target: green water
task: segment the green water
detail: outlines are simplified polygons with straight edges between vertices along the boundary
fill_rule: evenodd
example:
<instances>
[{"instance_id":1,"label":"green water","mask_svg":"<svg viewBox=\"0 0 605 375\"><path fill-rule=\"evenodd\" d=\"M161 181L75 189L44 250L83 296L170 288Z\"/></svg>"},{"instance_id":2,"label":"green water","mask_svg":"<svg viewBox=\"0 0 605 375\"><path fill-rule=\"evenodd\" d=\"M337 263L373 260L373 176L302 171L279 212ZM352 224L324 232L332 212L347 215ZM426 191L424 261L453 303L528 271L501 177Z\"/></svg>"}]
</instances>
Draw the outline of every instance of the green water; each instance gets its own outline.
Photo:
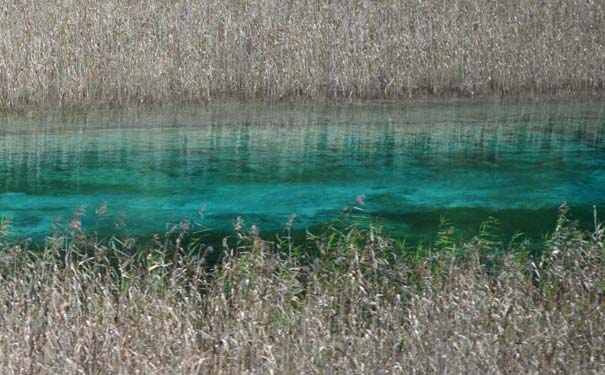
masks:
<instances>
[{"instance_id":1,"label":"green water","mask_svg":"<svg viewBox=\"0 0 605 375\"><path fill-rule=\"evenodd\" d=\"M83 220L83 230L109 230L117 222L123 222L128 233L141 236L165 232L169 226L188 216L219 233L230 233L238 216L266 233L282 229L293 213L295 229L315 228L333 218L360 195L365 196L364 214L381 222L391 235L426 239L436 232L440 216L446 216L469 237L490 216L501 220L503 234L519 231L535 236L553 230L558 204L567 201L586 229L592 222L592 205L605 212L605 106L598 100L534 103L459 102L453 103L306 105L261 105L223 104L204 108L122 113L96 111L87 115L3 116L0 125L0 217L12 217L14 236L40 238L49 233L53 222L67 222L75 209L83 205L87 213ZM96 217L95 210L105 202L109 211L104 217Z\"/></svg>"}]
</instances>

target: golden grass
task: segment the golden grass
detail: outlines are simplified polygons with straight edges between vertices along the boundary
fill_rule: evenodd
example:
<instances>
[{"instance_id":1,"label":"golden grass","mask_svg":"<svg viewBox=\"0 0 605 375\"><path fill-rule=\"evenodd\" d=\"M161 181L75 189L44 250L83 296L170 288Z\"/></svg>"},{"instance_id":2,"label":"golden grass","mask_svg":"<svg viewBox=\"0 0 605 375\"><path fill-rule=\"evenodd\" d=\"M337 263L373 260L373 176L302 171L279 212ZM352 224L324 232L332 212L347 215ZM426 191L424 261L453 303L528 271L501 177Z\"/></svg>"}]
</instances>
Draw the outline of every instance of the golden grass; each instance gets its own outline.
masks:
<instances>
[{"instance_id":1,"label":"golden grass","mask_svg":"<svg viewBox=\"0 0 605 375\"><path fill-rule=\"evenodd\" d=\"M3 243L0 253L0 373L5 374L237 374L366 373L371 374L444 373L500 374L603 373L605 369L605 231L601 226L592 234L579 232L562 216L554 234L549 238L542 256L530 257L527 243L516 244L507 255L495 255L500 246L485 235L463 244L440 235L433 255L404 252L396 243L371 230L350 229L342 234L313 238L320 257L288 256L295 250L286 238L279 244L269 243L242 229L224 244L225 257L215 270L209 271L203 257L184 255L183 234L174 233L168 242L153 242L141 253L132 256L132 241L100 241L71 229L50 239L43 253L28 253L23 245Z\"/></svg>"},{"instance_id":2,"label":"golden grass","mask_svg":"<svg viewBox=\"0 0 605 375\"><path fill-rule=\"evenodd\" d=\"M263 0L241 1L196 0L166 1L123 1L61 0L23 1L7 0L0 5L0 109L68 107L88 108L92 106L111 105L204 102L219 98L263 99L276 100L287 98L399 98L426 95L486 95L552 93L603 90L605 80L605 2L596 0L515 0L502 2L483 0L439 0L335 1L321 0L289 1Z\"/></svg>"}]
</instances>

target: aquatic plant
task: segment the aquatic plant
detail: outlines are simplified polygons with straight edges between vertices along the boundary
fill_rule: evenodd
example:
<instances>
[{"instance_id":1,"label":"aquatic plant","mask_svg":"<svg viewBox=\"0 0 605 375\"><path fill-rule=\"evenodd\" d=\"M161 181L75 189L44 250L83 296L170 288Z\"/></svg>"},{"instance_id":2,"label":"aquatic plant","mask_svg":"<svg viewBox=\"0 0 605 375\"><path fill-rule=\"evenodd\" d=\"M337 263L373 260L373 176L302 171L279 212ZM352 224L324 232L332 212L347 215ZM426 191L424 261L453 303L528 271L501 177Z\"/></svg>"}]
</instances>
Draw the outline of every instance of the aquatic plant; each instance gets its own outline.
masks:
<instances>
[{"instance_id":1,"label":"aquatic plant","mask_svg":"<svg viewBox=\"0 0 605 375\"><path fill-rule=\"evenodd\" d=\"M27 243L3 243L0 252L0 365L3 374L114 373L173 374L226 373L599 373L605 371L605 231L599 223L594 233L579 232L564 211L540 254L531 254L533 244L519 240L505 253L486 233L466 243L450 237L445 229L431 251L420 251L384 237L376 227L327 227L325 232L310 237L308 242L322 250L309 257L291 250L287 231L281 244L264 240L242 225L231 239L225 239L221 262L210 268L202 251L189 253L184 240L191 227L179 224L163 239L155 237L139 252L131 238L111 238L100 240L77 229L59 232L48 240L43 251L29 251Z\"/></svg>"},{"instance_id":2,"label":"aquatic plant","mask_svg":"<svg viewBox=\"0 0 605 375\"><path fill-rule=\"evenodd\" d=\"M284 1L267 0L241 1L189 0L168 3L157 0L142 2L71 0L26 2L9 0L0 4L0 105L1 109L72 107L89 107L146 103L203 102L226 97L247 99L322 98L397 98L430 95L485 95L549 93L602 90L605 82L605 5L602 1L550 0L539 2L524 0L497 2L484 0L372 1Z\"/></svg>"}]
</instances>

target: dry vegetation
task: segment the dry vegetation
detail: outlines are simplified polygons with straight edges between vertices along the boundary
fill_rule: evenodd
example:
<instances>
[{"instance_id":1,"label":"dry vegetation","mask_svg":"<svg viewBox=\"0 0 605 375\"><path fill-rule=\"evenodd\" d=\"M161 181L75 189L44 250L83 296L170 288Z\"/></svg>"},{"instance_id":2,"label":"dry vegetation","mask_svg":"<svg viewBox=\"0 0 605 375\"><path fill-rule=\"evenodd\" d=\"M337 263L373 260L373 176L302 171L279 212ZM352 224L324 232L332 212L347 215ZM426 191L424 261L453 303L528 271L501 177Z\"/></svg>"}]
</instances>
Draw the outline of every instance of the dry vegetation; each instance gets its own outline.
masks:
<instances>
[{"instance_id":1,"label":"dry vegetation","mask_svg":"<svg viewBox=\"0 0 605 375\"><path fill-rule=\"evenodd\" d=\"M470 95L601 91L605 83L605 2L598 0L495 1L483 0L436 0L338 1L322 0L286 1L268 0L96 1L90 0L22 1L6 0L0 6L0 108L7 110L18 108L83 107L140 103L199 102L228 97L247 99L314 98L397 98L424 95Z\"/></svg>"},{"instance_id":2,"label":"dry vegetation","mask_svg":"<svg viewBox=\"0 0 605 375\"><path fill-rule=\"evenodd\" d=\"M225 242L225 258L210 273L203 256L186 255L186 224L162 241L151 242L145 252L132 255L132 241L100 240L79 233L76 225L48 240L44 253L30 253L22 245L3 243L0 255L0 373L5 374L247 374L357 373L378 374L416 373L535 374L562 373L579 374L605 372L605 231L601 226L592 234L578 232L562 215L541 256L530 256L529 244L521 242L508 249L508 255L496 255L503 249L484 231L471 242L459 243L448 236L448 230L441 231L432 254L407 250L372 229L327 230L323 235L309 239L319 252L317 257L304 257L286 237L276 244L260 240L254 232L241 229Z\"/></svg>"}]
</instances>

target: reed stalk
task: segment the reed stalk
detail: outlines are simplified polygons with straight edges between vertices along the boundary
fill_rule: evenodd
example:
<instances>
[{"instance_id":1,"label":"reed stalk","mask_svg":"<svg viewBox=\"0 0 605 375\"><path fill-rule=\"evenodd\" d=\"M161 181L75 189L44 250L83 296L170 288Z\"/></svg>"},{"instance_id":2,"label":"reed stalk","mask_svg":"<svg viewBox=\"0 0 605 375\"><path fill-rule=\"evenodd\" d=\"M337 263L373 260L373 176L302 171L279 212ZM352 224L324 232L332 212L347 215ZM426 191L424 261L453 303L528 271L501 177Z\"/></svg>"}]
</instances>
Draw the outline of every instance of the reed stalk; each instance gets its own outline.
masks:
<instances>
[{"instance_id":1,"label":"reed stalk","mask_svg":"<svg viewBox=\"0 0 605 375\"><path fill-rule=\"evenodd\" d=\"M61 0L24 1L6 0L0 6L0 109L113 106L167 103L201 103L224 98L235 98L244 100L323 99L329 98L396 99L429 95L442 96L511 95L516 94L602 92L605 79L605 2L590 0L517 0L502 2L483 0L418 0L354 1L306 0L302 1L240 0L123 1Z\"/></svg>"}]
</instances>

